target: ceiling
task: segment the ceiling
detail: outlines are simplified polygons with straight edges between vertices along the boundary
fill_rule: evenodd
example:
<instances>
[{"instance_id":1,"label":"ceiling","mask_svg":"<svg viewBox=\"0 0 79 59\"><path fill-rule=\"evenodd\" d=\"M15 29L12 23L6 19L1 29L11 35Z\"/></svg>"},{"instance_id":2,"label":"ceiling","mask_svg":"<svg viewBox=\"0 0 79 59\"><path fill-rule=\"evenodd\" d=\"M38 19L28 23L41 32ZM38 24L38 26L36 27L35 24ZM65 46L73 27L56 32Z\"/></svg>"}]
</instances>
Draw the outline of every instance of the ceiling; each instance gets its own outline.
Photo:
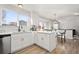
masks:
<instances>
[{"instance_id":1,"label":"ceiling","mask_svg":"<svg viewBox=\"0 0 79 59\"><path fill-rule=\"evenodd\" d=\"M23 7L23 9L34 12L34 13L38 13L37 14L50 19L55 19L56 17L60 17L74 15L79 15L79 4L24 4Z\"/></svg>"}]
</instances>

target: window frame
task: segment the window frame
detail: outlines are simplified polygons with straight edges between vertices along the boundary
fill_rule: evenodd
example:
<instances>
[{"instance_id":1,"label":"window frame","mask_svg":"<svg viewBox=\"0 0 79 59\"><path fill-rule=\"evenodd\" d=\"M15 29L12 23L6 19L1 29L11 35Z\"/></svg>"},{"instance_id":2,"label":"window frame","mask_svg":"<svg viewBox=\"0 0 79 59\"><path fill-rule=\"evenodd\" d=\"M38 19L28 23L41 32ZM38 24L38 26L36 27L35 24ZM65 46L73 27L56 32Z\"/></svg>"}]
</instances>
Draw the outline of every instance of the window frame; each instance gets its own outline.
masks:
<instances>
[{"instance_id":1,"label":"window frame","mask_svg":"<svg viewBox=\"0 0 79 59\"><path fill-rule=\"evenodd\" d=\"M30 17L30 19L29 19L28 20L31 20L31 18L31 16L29 15L24 14L20 13L17 12L11 9L3 8L2 9L1 13L2 11L2 17L0 18L2 18L1 22L2 20L1 26L4 26L2 25L3 23L3 11L9 10L15 12L17 14L16 17L17 23L16 21L17 25L16 24L17 27L20 26L19 21L19 15L25 16L26 17L26 21L27 23L27 15L28 17ZM27 24L26 25L27 27Z\"/></svg>"}]
</instances>

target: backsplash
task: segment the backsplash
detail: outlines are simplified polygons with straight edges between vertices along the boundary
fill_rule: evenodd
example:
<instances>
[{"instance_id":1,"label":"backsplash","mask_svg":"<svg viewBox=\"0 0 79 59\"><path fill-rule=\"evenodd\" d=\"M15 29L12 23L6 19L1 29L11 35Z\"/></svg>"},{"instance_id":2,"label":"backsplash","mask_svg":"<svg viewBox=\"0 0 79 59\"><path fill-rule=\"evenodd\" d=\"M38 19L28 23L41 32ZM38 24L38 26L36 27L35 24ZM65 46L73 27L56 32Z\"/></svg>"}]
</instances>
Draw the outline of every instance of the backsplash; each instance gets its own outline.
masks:
<instances>
[{"instance_id":1,"label":"backsplash","mask_svg":"<svg viewBox=\"0 0 79 59\"><path fill-rule=\"evenodd\" d=\"M1 26L0 29L0 33L2 33L5 32L3 33L8 32L18 32L18 28L15 26Z\"/></svg>"}]
</instances>

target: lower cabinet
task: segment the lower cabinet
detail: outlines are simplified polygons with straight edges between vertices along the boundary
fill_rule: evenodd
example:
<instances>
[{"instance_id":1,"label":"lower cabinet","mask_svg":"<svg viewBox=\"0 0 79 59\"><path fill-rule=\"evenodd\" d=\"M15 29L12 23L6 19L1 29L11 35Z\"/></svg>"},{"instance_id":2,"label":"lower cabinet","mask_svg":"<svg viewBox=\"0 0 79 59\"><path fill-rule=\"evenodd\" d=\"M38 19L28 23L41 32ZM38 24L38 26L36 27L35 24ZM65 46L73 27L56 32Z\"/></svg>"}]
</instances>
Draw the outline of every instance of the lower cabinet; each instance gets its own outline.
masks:
<instances>
[{"instance_id":1,"label":"lower cabinet","mask_svg":"<svg viewBox=\"0 0 79 59\"><path fill-rule=\"evenodd\" d=\"M33 39L32 41L33 37L33 36L31 32L27 32L29 33L22 33L12 34L11 37L11 53L15 52L19 50L29 46L33 44Z\"/></svg>"},{"instance_id":2,"label":"lower cabinet","mask_svg":"<svg viewBox=\"0 0 79 59\"><path fill-rule=\"evenodd\" d=\"M50 52L56 48L57 44L57 42L56 33L51 33L49 38L50 42L49 43L50 47L49 50Z\"/></svg>"},{"instance_id":3,"label":"lower cabinet","mask_svg":"<svg viewBox=\"0 0 79 59\"><path fill-rule=\"evenodd\" d=\"M37 33L38 39L36 44L49 51L50 52L54 49L55 49L57 44L57 40L55 34L55 33L50 34L46 33Z\"/></svg>"},{"instance_id":4,"label":"lower cabinet","mask_svg":"<svg viewBox=\"0 0 79 59\"><path fill-rule=\"evenodd\" d=\"M49 35L41 33L37 33L38 37L37 43L35 44L37 44L43 48L47 49L48 51L49 49Z\"/></svg>"},{"instance_id":5,"label":"lower cabinet","mask_svg":"<svg viewBox=\"0 0 79 59\"><path fill-rule=\"evenodd\" d=\"M32 45L34 43L33 40L34 38L32 33L30 32L31 33L27 32L29 33L24 33L21 39L22 39L22 46L25 47Z\"/></svg>"},{"instance_id":6,"label":"lower cabinet","mask_svg":"<svg viewBox=\"0 0 79 59\"><path fill-rule=\"evenodd\" d=\"M45 49L49 51L50 52L54 49L55 49L57 44L57 40L55 34L56 33L37 33L39 32L36 33L32 32L34 33L30 32L26 32L28 33L16 33L11 35L11 53L15 52L19 50L29 46L35 43L36 44Z\"/></svg>"}]
</instances>

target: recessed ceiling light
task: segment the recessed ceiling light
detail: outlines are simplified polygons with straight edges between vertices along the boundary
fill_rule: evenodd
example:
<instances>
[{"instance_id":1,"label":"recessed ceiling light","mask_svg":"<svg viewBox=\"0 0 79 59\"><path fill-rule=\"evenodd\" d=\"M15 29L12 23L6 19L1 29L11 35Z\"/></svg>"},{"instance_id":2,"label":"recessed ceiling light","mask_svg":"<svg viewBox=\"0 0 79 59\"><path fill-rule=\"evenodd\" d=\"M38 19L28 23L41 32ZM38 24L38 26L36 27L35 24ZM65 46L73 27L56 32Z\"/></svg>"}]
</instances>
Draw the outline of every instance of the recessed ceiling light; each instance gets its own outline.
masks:
<instances>
[{"instance_id":1,"label":"recessed ceiling light","mask_svg":"<svg viewBox=\"0 0 79 59\"><path fill-rule=\"evenodd\" d=\"M23 8L23 4L18 4L18 7Z\"/></svg>"}]
</instances>

